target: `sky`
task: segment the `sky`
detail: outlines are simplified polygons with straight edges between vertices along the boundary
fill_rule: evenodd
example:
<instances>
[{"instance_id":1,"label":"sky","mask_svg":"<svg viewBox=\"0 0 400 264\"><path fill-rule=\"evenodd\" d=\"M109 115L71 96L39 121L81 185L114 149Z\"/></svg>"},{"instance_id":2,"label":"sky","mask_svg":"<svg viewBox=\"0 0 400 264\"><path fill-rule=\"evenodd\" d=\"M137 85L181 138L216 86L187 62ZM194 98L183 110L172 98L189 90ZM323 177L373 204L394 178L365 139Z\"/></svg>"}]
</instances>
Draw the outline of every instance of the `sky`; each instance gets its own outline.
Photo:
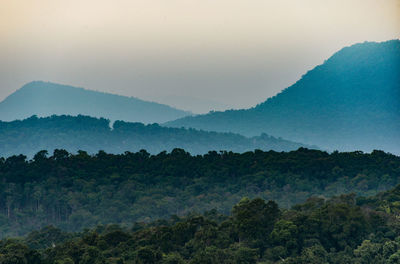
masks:
<instances>
[{"instance_id":1,"label":"sky","mask_svg":"<svg viewBox=\"0 0 400 264\"><path fill-rule=\"evenodd\" d=\"M400 38L400 0L168 0L1 0L0 11L0 101L29 81L40 80L66 84L163 103L196 113L204 113L209 111L252 107L292 84L308 71L345 46L366 41L382 41Z\"/></svg>"}]
</instances>

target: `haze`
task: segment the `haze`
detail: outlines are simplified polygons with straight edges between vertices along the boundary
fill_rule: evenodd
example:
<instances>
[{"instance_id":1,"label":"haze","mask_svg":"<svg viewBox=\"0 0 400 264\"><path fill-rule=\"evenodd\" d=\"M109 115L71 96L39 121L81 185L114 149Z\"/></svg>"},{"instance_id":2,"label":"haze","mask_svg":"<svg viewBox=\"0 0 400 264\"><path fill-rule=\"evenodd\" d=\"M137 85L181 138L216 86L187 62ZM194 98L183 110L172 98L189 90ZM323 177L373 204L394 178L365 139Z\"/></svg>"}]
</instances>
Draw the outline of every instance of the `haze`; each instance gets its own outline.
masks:
<instances>
[{"instance_id":1,"label":"haze","mask_svg":"<svg viewBox=\"0 0 400 264\"><path fill-rule=\"evenodd\" d=\"M345 46L364 41L382 41L400 37L400 0L394 0L295 0L291 1L241 0L147 0L140 1L116 0L111 1L89 0L84 1L72 0L65 1L43 0L2 0L0 12L0 101L24 84L33 80L41 80L67 84L164 103L197 113L232 108L244 108L253 106L292 84L308 70L321 63L335 52Z\"/></svg>"}]
</instances>

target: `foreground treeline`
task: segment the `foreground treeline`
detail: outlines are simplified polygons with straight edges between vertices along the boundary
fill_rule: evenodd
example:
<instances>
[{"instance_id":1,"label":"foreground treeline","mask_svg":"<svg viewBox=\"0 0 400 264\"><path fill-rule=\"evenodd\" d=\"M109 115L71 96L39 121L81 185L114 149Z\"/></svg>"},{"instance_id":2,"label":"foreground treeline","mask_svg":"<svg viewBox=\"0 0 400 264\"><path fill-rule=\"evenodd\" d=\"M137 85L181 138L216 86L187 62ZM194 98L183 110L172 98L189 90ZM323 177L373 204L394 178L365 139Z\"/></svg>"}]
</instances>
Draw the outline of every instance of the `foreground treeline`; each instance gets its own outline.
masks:
<instances>
[{"instance_id":1,"label":"foreground treeline","mask_svg":"<svg viewBox=\"0 0 400 264\"><path fill-rule=\"evenodd\" d=\"M364 154L360 152L342 153L335 152L331 154L321 151L302 149L290 152L269 152L257 151L240 154L229 152L211 152L205 155L193 156L181 149L176 149L169 153L163 152L156 155L151 155L145 151L116 155L100 152L94 156L82 151L74 155L62 150L56 150L51 157L44 151L37 153L32 160L27 160L25 156L13 156L6 159L0 159L0 237L18 236L50 224L68 231L78 231L101 224L115 223L124 225L134 222L148 222L174 215L182 216L192 212L199 213L216 208L221 213L228 214L233 206L240 201L242 197L259 197L265 200L275 200L281 208L287 208L312 196L322 196L326 197L353 192L360 195L368 196L393 187L400 182L400 158L380 151Z\"/></svg>"},{"instance_id":2,"label":"foreground treeline","mask_svg":"<svg viewBox=\"0 0 400 264\"><path fill-rule=\"evenodd\" d=\"M102 118L95 118L87 116L63 116L40 118L33 116L22 121L0 122L0 156L7 157L13 155L23 154L31 157L39 151L45 149L52 153L55 149L64 149L70 152L75 152L82 149L92 154L96 153L100 150L117 154L127 151L135 152L144 149L153 154L166 150L171 151L175 148L182 148L193 154L204 154L211 150L227 150L235 152L243 152L256 149L282 151L288 151L295 150L306 145L262 134L258 136L249 138L238 134L210 132L192 129L163 127L157 124L145 125L141 123L133 123L121 121L116 121L111 125L109 120Z\"/></svg>"},{"instance_id":3,"label":"foreground treeline","mask_svg":"<svg viewBox=\"0 0 400 264\"><path fill-rule=\"evenodd\" d=\"M19 239L5 239L0 242L0 263L29 263L33 264L46 263L82 264L91 263L130 263L209 264L238 263L242 264L263 263L305 263L316 264L335 263L339 264L354 263L400 263L400 185L393 190L370 198L357 198L352 194L327 199L319 198L311 198L289 210L279 209L276 203L258 198L252 199L244 198L234 206L229 216L221 215L215 209L200 215L189 215L181 218L174 216L167 220L161 220L150 223L136 223L127 227L113 225L101 226L78 233L66 233L56 228L49 226Z\"/></svg>"}]
</instances>

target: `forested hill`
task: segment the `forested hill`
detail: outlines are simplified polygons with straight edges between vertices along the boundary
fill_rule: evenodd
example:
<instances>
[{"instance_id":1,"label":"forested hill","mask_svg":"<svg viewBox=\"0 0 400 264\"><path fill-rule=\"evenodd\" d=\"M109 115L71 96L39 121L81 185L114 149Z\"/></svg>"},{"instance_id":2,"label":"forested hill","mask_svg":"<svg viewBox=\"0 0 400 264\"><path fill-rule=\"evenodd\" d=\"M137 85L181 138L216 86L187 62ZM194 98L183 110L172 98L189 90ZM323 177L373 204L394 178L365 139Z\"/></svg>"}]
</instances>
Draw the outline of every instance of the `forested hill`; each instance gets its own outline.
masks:
<instances>
[{"instance_id":1,"label":"forested hill","mask_svg":"<svg viewBox=\"0 0 400 264\"><path fill-rule=\"evenodd\" d=\"M145 151L116 155L100 152L93 156L81 151L75 155L70 154L64 150L56 150L51 157L44 151L37 153L30 162L22 155L0 160L0 237L21 235L32 230L51 224L70 231L80 230L100 224L118 223L128 225L136 221L145 222L168 217L175 214L181 216L191 212L201 212L215 208L225 214L245 196L251 198L260 197L266 200L275 200L282 208L287 208L312 196L329 197L335 195L354 192L360 195L372 195L391 188L400 182L400 157L378 151L367 154L359 152L343 153L335 152L331 154L316 150L301 149L290 152L257 151L240 154L229 152L211 152L205 155L192 156L181 149L175 149L170 154L163 152L157 155L151 155Z\"/></svg>"},{"instance_id":2,"label":"forested hill","mask_svg":"<svg viewBox=\"0 0 400 264\"><path fill-rule=\"evenodd\" d=\"M51 152L55 149L65 149L71 152L82 150L92 153L96 153L101 150L113 153L123 153L127 151L135 152L144 149L153 154L157 154L162 151L170 151L176 148L182 148L193 154L206 153L211 150L223 150L241 152L257 149L283 151L295 150L306 145L264 135L248 138L237 134L209 132L192 129L162 127L156 124L146 125L139 123L130 123L122 121L116 121L110 128L110 122L104 118L99 119L85 116L55 116L44 118L38 118L34 116L22 121L0 122L0 158L16 154L24 154L31 157L39 151L44 149Z\"/></svg>"},{"instance_id":3,"label":"forested hill","mask_svg":"<svg viewBox=\"0 0 400 264\"><path fill-rule=\"evenodd\" d=\"M373 197L357 197L353 194L342 195L328 199L312 197L304 203L295 205L289 210L282 209L273 201L266 201L259 198L251 199L244 197L233 206L231 212L222 214L216 210L211 210L202 214L194 213L180 217L175 215L169 218L148 223L138 222L123 226L113 225L100 225L79 233L70 233L51 226L36 230L21 239L3 239L0 243L0 262L14 264L24 263L35 264L71 263L150 264L253 264L259 263L272 264L342 264L359 263L396 264L400 263L400 232L398 219L400 211L400 185L392 190Z\"/></svg>"},{"instance_id":4,"label":"forested hill","mask_svg":"<svg viewBox=\"0 0 400 264\"><path fill-rule=\"evenodd\" d=\"M85 115L106 118L112 120L122 120L130 122L155 123L165 122L190 115L190 113L170 107L166 105L141 100L136 98L117 95L88 90L71 86L39 81L35 81L27 84L9 96L0 103L0 120L6 121L10 121L18 119L24 119L34 115L41 117L55 115Z\"/></svg>"},{"instance_id":5,"label":"forested hill","mask_svg":"<svg viewBox=\"0 0 400 264\"><path fill-rule=\"evenodd\" d=\"M333 150L357 150L370 151L374 149L381 149L394 153L400 154L400 39L379 43L367 42L344 48L336 53L322 64L309 71L296 83L263 103L247 110L233 110L222 112L214 112L204 115L183 118L166 124L167 126L190 127L213 131L228 131L250 136L259 134L263 132L275 136L280 136L290 140L317 145L323 148Z\"/></svg>"}]
</instances>

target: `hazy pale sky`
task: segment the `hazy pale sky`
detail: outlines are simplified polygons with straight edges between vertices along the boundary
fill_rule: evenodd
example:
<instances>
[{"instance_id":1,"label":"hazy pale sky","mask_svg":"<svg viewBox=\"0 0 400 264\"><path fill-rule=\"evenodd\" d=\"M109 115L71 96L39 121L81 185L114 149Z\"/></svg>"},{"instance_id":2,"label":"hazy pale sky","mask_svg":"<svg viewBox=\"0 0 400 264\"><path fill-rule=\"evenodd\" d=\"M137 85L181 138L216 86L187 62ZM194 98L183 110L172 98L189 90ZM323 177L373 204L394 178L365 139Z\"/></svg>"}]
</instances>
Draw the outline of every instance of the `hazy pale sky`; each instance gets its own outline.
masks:
<instances>
[{"instance_id":1,"label":"hazy pale sky","mask_svg":"<svg viewBox=\"0 0 400 264\"><path fill-rule=\"evenodd\" d=\"M33 80L41 80L73 85L90 89L137 97L168 104L183 109L199 113L215 109L251 107L292 84L308 70L321 63L335 52L345 46L364 41L383 41L400 37L400 0L149 0L1 0L0 11L0 101L24 84Z\"/></svg>"}]
</instances>

